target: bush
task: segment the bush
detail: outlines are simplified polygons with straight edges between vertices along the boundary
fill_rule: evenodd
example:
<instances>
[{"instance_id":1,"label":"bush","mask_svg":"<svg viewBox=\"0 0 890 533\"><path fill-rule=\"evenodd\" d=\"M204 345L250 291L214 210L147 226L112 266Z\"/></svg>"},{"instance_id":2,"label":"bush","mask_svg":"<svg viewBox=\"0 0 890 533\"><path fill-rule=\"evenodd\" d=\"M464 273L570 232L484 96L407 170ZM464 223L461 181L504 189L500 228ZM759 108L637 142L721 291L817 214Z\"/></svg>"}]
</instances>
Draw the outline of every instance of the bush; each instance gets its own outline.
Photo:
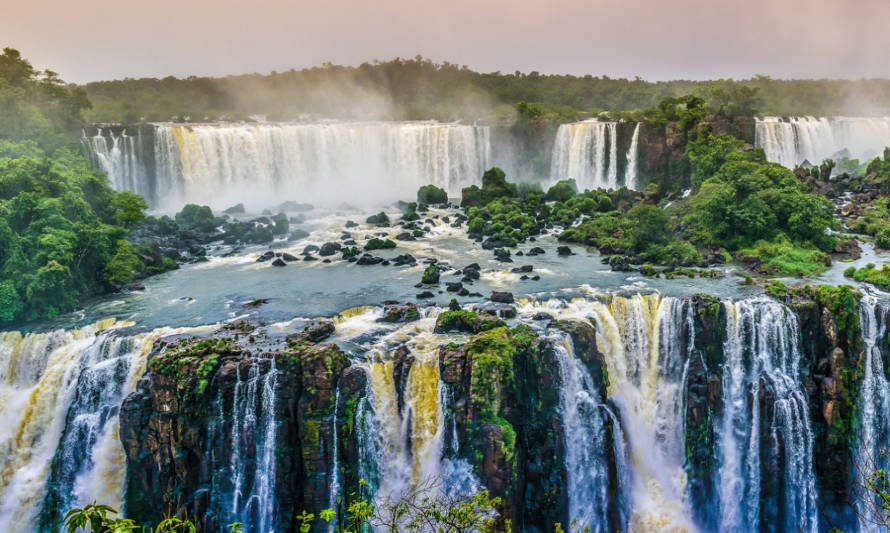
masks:
<instances>
[{"instance_id":1,"label":"bush","mask_svg":"<svg viewBox=\"0 0 890 533\"><path fill-rule=\"evenodd\" d=\"M419 188L417 195L417 200L419 203L432 204L444 204L448 202L448 197L446 191L431 184Z\"/></svg>"},{"instance_id":2,"label":"bush","mask_svg":"<svg viewBox=\"0 0 890 533\"><path fill-rule=\"evenodd\" d=\"M381 226L388 226L390 222L389 217L382 211L377 214L371 216L366 219L366 223Z\"/></svg>"},{"instance_id":3,"label":"bush","mask_svg":"<svg viewBox=\"0 0 890 533\"><path fill-rule=\"evenodd\" d=\"M389 239L372 238L365 244L364 248L366 251L370 251L384 249L392 249L396 248L397 244L393 241Z\"/></svg>"},{"instance_id":4,"label":"bush","mask_svg":"<svg viewBox=\"0 0 890 533\"><path fill-rule=\"evenodd\" d=\"M564 202L577 195L578 191L575 180L571 179L567 180L561 180L548 189L546 196L546 201L555 201Z\"/></svg>"}]
</instances>

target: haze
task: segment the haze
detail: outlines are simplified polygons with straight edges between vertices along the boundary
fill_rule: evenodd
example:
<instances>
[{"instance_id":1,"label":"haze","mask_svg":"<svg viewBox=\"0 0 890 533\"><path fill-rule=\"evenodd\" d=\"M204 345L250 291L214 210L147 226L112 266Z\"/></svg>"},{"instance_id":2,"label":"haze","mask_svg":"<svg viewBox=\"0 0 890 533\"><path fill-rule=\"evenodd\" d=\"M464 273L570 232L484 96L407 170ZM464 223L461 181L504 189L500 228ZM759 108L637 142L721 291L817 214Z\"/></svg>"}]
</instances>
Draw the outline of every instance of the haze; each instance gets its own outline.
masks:
<instances>
[{"instance_id":1,"label":"haze","mask_svg":"<svg viewBox=\"0 0 890 533\"><path fill-rule=\"evenodd\" d=\"M885 56L890 47L890 4L884 0L750 0L746 2L715 0L489 0L414 1L404 0L256 0L157 0L150 2L28 0L5 0L0 22L1 45L17 47L39 68L51 67L69 81L80 82L117 78L232 74L309 67L328 61L346 64L419 55L466 65L477 70L510 72L514 70L667 79L744 78L758 73L783 78L837 78L890 77L890 63Z\"/></svg>"}]
</instances>

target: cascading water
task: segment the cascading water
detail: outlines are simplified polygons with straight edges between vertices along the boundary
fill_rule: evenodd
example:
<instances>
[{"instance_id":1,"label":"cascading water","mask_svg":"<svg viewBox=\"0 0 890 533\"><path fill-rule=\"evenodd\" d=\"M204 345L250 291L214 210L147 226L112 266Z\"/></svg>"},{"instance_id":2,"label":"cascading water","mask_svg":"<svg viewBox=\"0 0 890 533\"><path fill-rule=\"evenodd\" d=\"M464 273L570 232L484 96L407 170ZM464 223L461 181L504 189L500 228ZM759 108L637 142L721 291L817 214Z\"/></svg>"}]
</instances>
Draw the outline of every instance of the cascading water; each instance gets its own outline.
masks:
<instances>
[{"instance_id":1,"label":"cascading water","mask_svg":"<svg viewBox=\"0 0 890 533\"><path fill-rule=\"evenodd\" d=\"M129 136L125 129L118 134L109 129L106 135L100 127L95 136L88 136L84 131L81 141L87 153L94 168L99 168L107 173L110 184L115 190L135 192L150 199L155 195L151 187L137 147L139 137Z\"/></svg>"},{"instance_id":2,"label":"cascading water","mask_svg":"<svg viewBox=\"0 0 890 533\"><path fill-rule=\"evenodd\" d=\"M815 482L812 460L813 434L810 425L807 397L799 377L800 352L799 343L799 326L795 315L779 303L765 297L726 304L727 318L722 394L722 420L719 428L717 485L719 494L719 530L724 532L765 531L800 531L811 533L818 531Z\"/></svg>"},{"instance_id":3,"label":"cascading water","mask_svg":"<svg viewBox=\"0 0 890 533\"><path fill-rule=\"evenodd\" d=\"M788 118L766 117L757 120L755 128L755 145L764 149L767 160L791 168L806 161L816 166L826 159L836 157L839 152L848 149L850 157L858 158L863 162L883 153L884 148L890 146L890 117L792 117Z\"/></svg>"},{"instance_id":4,"label":"cascading water","mask_svg":"<svg viewBox=\"0 0 890 533\"><path fill-rule=\"evenodd\" d=\"M560 398L562 419L566 443L567 491L569 503L569 520L576 520L580 527L589 527L591 533L609 532L608 515L608 497L609 483L604 424L604 406L599 402L596 387L587 369L575 356L571 341L566 334L558 334L552 339L559 366L561 382Z\"/></svg>"},{"instance_id":5,"label":"cascading water","mask_svg":"<svg viewBox=\"0 0 890 533\"><path fill-rule=\"evenodd\" d=\"M130 337L117 336L113 330L127 324L106 320L81 329L22 335L13 331L0 334L0 434L0 530L51 530L69 508L97 500L120 508L126 469L119 434L118 409L123 398L132 391L145 370L147 358L156 340L162 336L187 331L164 328Z\"/></svg>"},{"instance_id":6,"label":"cascading water","mask_svg":"<svg viewBox=\"0 0 890 533\"><path fill-rule=\"evenodd\" d=\"M619 183L619 146L618 131L619 123L594 120L580 122L560 125L556 135L552 154L550 179L551 183L567 179L574 179L579 190L603 188L608 189L616 189L623 185L629 188L637 187L637 159L639 123L635 127L630 146L627 152L622 179Z\"/></svg>"},{"instance_id":7,"label":"cascading water","mask_svg":"<svg viewBox=\"0 0 890 533\"><path fill-rule=\"evenodd\" d=\"M609 305L596 303L593 308L593 319L597 330L599 349L605 354L609 377L609 396L618 409L621 432L615 432L615 439L626 439L627 466L633 470L629 473L619 471L619 477L626 477L628 495L624 495L628 524L621 529L629 531L696 531L687 495L687 481L684 468L685 450L683 423L684 412L683 401L689 347L685 339L690 338L691 308L687 301L653 295L638 295L630 298L613 298Z\"/></svg>"},{"instance_id":8,"label":"cascading water","mask_svg":"<svg viewBox=\"0 0 890 533\"><path fill-rule=\"evenodd\" d=\"M635 126L630 146L626 155L627 165L625 173L625 183L628 188L635 190L642 190L642 185L638 179L638 159L640 124L638 122Z\"/></svg>"},{"instance_id":9,"label":"cascading water","mask_svg":"<svg viewBox=\"0 0 890 533\"><path fill-rule=\"evenodd\" d=\"M255 360L250 364L246 376L242 376L240 364L229 418L232 422L231 437L231 454L228 471L233 481L233 488L229 505L231 520L241 522L247 530L257 533L275 532L274 517L275 513L276 441L277 427L275 419L277 373L274 358L266 360Z\"/></svg>"},{"instance_id":10,"label":"cascading water","mask_svg":"<svg viewBox=\"0 0 890 533\"><path fill-rule=\"evenodd\" d=\"M885 531L877 525L883 523L883 513L873 495L866 489L871 477L881 470L886 471L890 466L885 451L890 445L890 387L885 372L884 354L881 347L886 341L886 319L890 307L886 301L867 294L861 299L859 312L862 335L865 347L863 367L863 378L860 391L859 403L861 412L859 424L860 428L855 459L857 489L866 493L856 495L858 526L859 532Z\"/></svg>"},{"instance_id":11,"label":"cascading water","mask_svg":"<svg viewBox=\"0 0 890 533\"><path fill-rule=\"evenodd\" d=\"M221 207L247 199L280 202L282 198L346 201L365 203L413 196L420 186L431 183L443 188L451 195L459 195L462 187L478 182L489 161L489 132L488 127L428 122L387 123L383 122L280 124L157 125L155 133L155 165L159 190L165 191L164 203L196 201Z\"/></svg>"}]
</instances>

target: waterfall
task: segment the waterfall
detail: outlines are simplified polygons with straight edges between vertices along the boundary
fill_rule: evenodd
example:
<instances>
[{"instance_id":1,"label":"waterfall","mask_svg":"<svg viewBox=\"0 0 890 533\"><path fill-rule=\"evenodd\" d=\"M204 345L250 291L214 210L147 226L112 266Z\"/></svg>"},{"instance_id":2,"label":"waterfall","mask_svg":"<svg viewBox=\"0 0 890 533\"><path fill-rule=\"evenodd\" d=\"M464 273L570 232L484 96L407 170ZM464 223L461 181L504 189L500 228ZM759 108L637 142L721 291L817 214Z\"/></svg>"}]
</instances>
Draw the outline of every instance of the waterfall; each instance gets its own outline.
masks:
<instances>
[{"instance_id":1,"label":"waterfall","mask_svg":"<svg viewBox=\"0 0 890 533\"><path fill-rule=\"evenodd\" d=\"M807 397L799 378L799 327L796 316L776 301L763 297L726 304L727 320L722 392L722 419L719 430L718 444L719 530L732 533L760 529L762 524L769 531L818 531L815 484L812 460L813 436L809 421Z\"/></svg>"},{"instance_id":2,"label":"waterfall","mask_svg":"<svg viewBox=\"0 0 890 533\"><path fill-rule=\"evenodd\" d=\"M608 498L609 482L603 414L604 406L599 403L596 387L588 371L581 361L576 358L571 340L567 335L560 333L554 337L554 348L558 362L561 381L560 404L566 445L567 489L569 504L569 521L577 520L578 527L589 527L591 533L609 532L608 515Z\"/></svg>"},{"instance_id":3,"label":"waterfall","mask_svg":"<svg viewBox=\"0 0 890 533\"><path fill-rule=\"evenodd\" d=\"M340 400L340 385L338 380L335 393L334 406L331 423L332 439L332 453L331 480L329 498L329 509L336 510L338 507L337 502L341 488L340 485L339 459L338 442L338 421L337 419ZM332 523L328 530L333 531L335 525Z\"/></svg>"},{"instance_id":4,"label":"waterfall","mask_svg":"<svg viewBox=\"0 0 890 533\"><path fill-rule=\"evenodd\" d=\"M154 151L158 186L168 204L196 202L222 207L248 199L278 203L284 198L362 202L377 201L413 196L421 185L433 183L456 197L463 187L478 182L490 160L488 127L428 122L385 123L381 122L324 123L179 125L161 124L156 126Z\"/></svg>"},{"instance_id":5,"label":"waterfall","mask_svg":"<svg viewBox=\"0 0 890 533\"><path fill-rule=\"evenodd\" d=\"M624 476L626 488L622 496L628 523L622 530L639 531L669 530L696 531L688 499L686 474L683 466L685 458L684 411L683 401L689 346L683 341L689 337L692 317L691 305L687 301L653 295L639 295L628 298L613 298L609 304L595 303L593 310L599 348L605 355L609 378L609 397L618 409L615 442L626 442L626 452L618 453L617 463L624 463L632 472L619 472L619 480Z\"/></svg>"},{"instance_id":6,"label":"waterfall","mask_svg":"<svg viewBox=\"0 0 890 533\"><path fill-rule=\"evenodd\" d=\"M618 129L619 123L594 120L559 125L552 153L550 180L551 184L560 180L574 179L580 190L601 188L608 189L616 189L622 186L633 188L637 186L637 159L639 124L636 124L631 143L626 155L623 178L619 184L619 149Z\"/></svg>"},{"instance_id":7,"label":"waterfall","mask_svg":"<svg viewBox=\"0 0 890 533\"><path fill-rule=\"evenodd\" d=\"M232 521L238 521L245 525L245 529L259 533L274 532L275 498L274 490L276 473L277 429L275 418L277 373L274 358L266 360L255 360L250 363L246 376L242 376L241 364L238 368L237 381L235 386L230 417L232 422L229 470L233 485L230 508Z\"/></svg>"},{"instance_id":8,"label":"waterfall","mask_svg":"<svg viewBox=\"0 0 890 533\"><path fill-rule=\"evenodd\" d=\"M872 474L879 470L887 470L890 466L885 451L890 445L890 387L885 372L884 355L881 348L886 342L886 323L888 311L888 303L871 295L864 295L860 303L859 314L865 348L863 367L863 378L859 395L860 417L860 428L855 459L858 490L862 491ZM862 532L875 530L876 524L882 523L878 518L883 514L874 498L867 491L856 495L858 522L858 530Z\"/></svg>"},{"instance_id":9,"label":"waterfall","mask_svg":"<svg viewBox=\"0 0 890 533\"><path fill-rule=\"evenodd\" d=\"M850 157L860 159L861 163L883 153L884 148L890 146L890 117L792 117L788 118L766 117L757 120L755 128L755 144L763 149L768 160L791 168L806 161L814 165L820 164L823 160L837 157L840 152L847 150Z\"/></svg>"},{"instance_id":10,"label":"waterfall","mask_svg":"<svg viewBox=\"0 0 890 533\"><path fill-rule=\"evenodd\" d=\"M0 432L0 530L49 530L58 524L67 509L97 500L121 508L126 470L123 448L119 438L118 410L123 398L135 389L137 382L144 372L148 356L157 338L186 330L165 328L128 337L118 336L114 330L127 324L106 320L80 329L21 335L18 331L0 333Z\"/></svg>"},{"instance_id":11,"label":"waterfall","mask_svg":"<svg viewBox=\"0 0 890 533\"><path fill-rule=\"evenodd\" d=\"M379 361L370 363L368 368L373 397L373 408L379 439L376 446L378 454L376 462L379 473L379 483L375 496L383 502L388 498L398 498L404 491L421 483L442 478L441 463L444 439L444 415L441 403L437 344L430 341L426 335L421 334L411 340L415 360L410 369L404 393L404 406L399 411L393 374L394 367L392 360Z\"/></svg>"},{"instance_id":12,"label":"waterfall","mask_svg":"<svg viewBox=\"0 0 890 533\"><path fill-rule=\"evenodd\" d=\"M627 165L625 175L625 182L628 188L636 190L641 190L642 186L638 178L638 147L640 127L640 123L637 123L635 126L630 146L626 155Z\"/></svg>"},{"instance_id":13,"label":"waterfall","mask_svg":"<svg viewBox=\"0 0 890 533\"><path fill-rule=\"evenodd\" d=\"M137 149L138 138L131 136L124 130L117 134L109 128L107 135L103 134L102 128L98 128L95 136L88 136L84 131L81 140L93 167L106 171L111 187L119 191L130 191L151 198L153 193Z\"/></svg>"}]
</instances>

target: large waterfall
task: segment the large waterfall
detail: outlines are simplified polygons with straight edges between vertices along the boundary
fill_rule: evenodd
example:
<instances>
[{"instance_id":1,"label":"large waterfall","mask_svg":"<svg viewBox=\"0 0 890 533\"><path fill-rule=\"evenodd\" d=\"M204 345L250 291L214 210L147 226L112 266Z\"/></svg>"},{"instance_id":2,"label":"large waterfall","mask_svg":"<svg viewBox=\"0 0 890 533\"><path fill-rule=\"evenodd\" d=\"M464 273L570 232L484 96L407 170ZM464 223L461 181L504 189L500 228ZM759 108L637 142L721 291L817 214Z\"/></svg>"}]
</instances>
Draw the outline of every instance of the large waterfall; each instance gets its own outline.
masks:
<instances>
[{"instance_id":1,"label":"large waterfall","mask_svg":"<svg viewBox=\"0 0 890 533\"><path fill-rule=\"evenodd\" d=\"M845 149L851 158L857 158L864 162L883 153L884 148L890 146L890 117L794 117L788 118L766 117L757 121L755 128L755 144L763 149L768 160L790 168L805 162L816 165L829 158L837 158Z\"/></svg>"},{"instance_id":2,"label":"large waterfall","mask_svg":"<svg viewBox=\"0 0 890 533\"><path fill-rule=\"evenodd\" d=\"M608 189L616 189L623 186L633 189L639 188L637 175L638 161L639 124L635 124L631 139L626 150L619 149L620 141L619 130L623 123L594 120L559 125L554 143L551 161L550 183L554 183L560 180L574 179L579 190L603 188Z\"/></svg>"},{"instance_id":3,"label":"large waterfall","mask_svg":"<svg viewBox=\"0 0 890 533\"><path fill-rule=\"evenodd\" d=\"M321 122L317 123L230 123L194 125L158 124L153 126L154 141L148 173L138 157L132 137L99 131L98 135L82 139L94 165L106 171L114 188L142 193L152 206L175 209L187 202L208 204L221 209L241 201L259 207L276 205L287 199L304 201L366 204L413 196L420 186L432 183L457 196L464 187L479 181L490 160L489 131L488 127L434 122Z\"/></svg>"},{"instance_id":4,"label":"large waterfall","mask_svg":"<svg viewBox=\"0 0 890 533\"><path fill-rule=\"evenodd\" d=\"M687 495L687 483L683 465L685 455L683 398L687 355L684 340L687 336L689 309L685 301L653 295L638 295L630 298L614 298L609 305L595 305L593 311L601 349L604 353L609 374L609 396L617 407L627 449L630 485L623 496L628 507L629 522L622 529L632 531L670 530L677 531L696 531Z\"/></svg>"},{"instance_id":5,"label":"large waterfall","mask_svg":"<svg viewBox=\"0 0 890 533\"><path fill-rule=\"evenodd\" d=\"M535 326L551 355L536 354L552 366L555 418L546 424L558 444L551 457L565 466L553 498L563 498L565 514L593 532L624 531L818 532L820 527L810 400L801 378L805 357L797 315L787 307L767 297L707 304L716 317L703 326L701 304L694 299L639 295L522 303L517 321ZM169 329L126 335L124 324L109 320L79 329L28 334L0 332L0 522L7 530L50 531L68 508L95 500L121 507L127 477L118 414L123 399L136 389L157 339L171 334L205 332L211 328ZM469 341L467 334L441 334L434 331L438 309L430 308L414 323L380 326L378 306L347 311L335 322L337 339L362 350L352 351L353 370L364 370L367 390L337 411L341 390L331 391L334 410L320 424L331 424L332 450L338 450L338 438L353 440L358 460L353 472L366 480L373 499L380 505L434 479L440 491L465 495L479 489L483 479L458 450L462 419L453 414L452 387L463 387L443 370L440 347ZM207 511L230 521L241 521L250 533L276 529L277 493L285 479L279 471L279 435L291 432L278 417L288 408L279 398L285 378L273 359L262 356L228 361L228 392L218 389L201 431L208 446L202 464L210 477ZM865 346L856 463L884 466L876 454L887 445L890 393L885 373L887 302L867 295L861 300L859 317ZM714 455L713 471L690 470L690 443L701 438L686 431L689 409L702 409L702 401L711 405L709 426L714 437L697 449ZM605 373L592 372L588 355L577 353L574 338L555 327L545 328L532 317L541 312L587 325ZM349 488L336 463L327 464L322 500L333 507ZM693 502L692 485L706 480L714 489L712 500ZM703 348L696 342L703 327L715 327L715 343ZM703 369L702 348L721 354L721 364ZM709 399L703 400L690 390L692 380L707 383ZM868 530L868 503L860 504L860 531ZM338 435L338 421L356 431Z\"/></svg>"},{"instance_id":6,"label":"large waterfall","mask_svg":"<svg viewBox=\"0 0 890 533\"><path fill-rule=\"evenodd\" d=\"M22 335L18 332L0 332L0 442L0 529L7 531L28 531L27 524L41 523L39 530L51 530L68 508L97 500L119 508L122 501L126 470L119 434L118 410L122 400L132 391L145 371L147 358L156 339L164 335L188 331L165 328L133 336L119 336L115 331L126 324L108 320L81 329Z\"/></svg>"},{"instance_id":7,"label":"large waterfall","mask_svg":"<svg viewBox=\"0 0 890 533\"><path fill-rule=\"evenodd\" d=\"M799 378L801 355L799 343L800 328L795 316L780 303L764 298L726 304L727 326L722 390L723 408L718 450L719 468L718 477L720 516L719 531L734 532L751 531L752 527L774 531L801 531L811 533L818 531L818 511L816 505L815 478L812 461L813 433L810 426L808 398Z\"/></svg>"}]
</instances>

